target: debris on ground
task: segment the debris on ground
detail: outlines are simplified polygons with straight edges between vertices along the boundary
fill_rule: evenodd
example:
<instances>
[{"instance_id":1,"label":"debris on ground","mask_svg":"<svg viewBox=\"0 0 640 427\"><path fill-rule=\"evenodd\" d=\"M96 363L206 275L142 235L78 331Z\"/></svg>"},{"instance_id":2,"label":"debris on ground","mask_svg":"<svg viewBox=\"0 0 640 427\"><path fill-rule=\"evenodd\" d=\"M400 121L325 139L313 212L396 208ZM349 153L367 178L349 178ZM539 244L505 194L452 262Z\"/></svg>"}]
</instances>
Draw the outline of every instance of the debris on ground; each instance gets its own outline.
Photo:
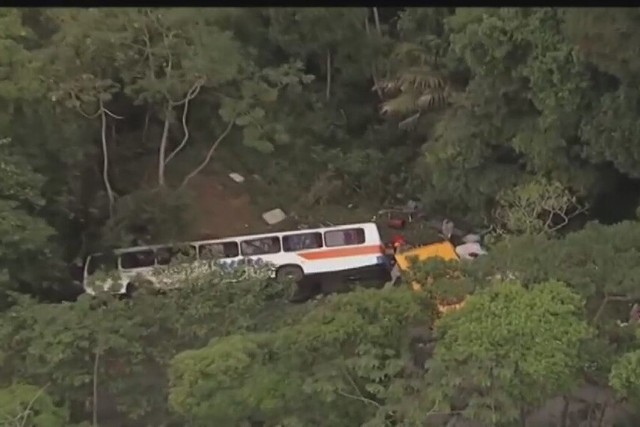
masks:
<instances>
[{"instance_id":1,"label":"debris on ground","mask_svg":"<svg viewBox=\"0 0 640 427\"><path fill-rule=\"evenodd\" d=\"M238 183L243 183L245 180L245 178L241 175L237 173L233 172L228 175L232 180L233 180Z\"/></svg>"},{"instance_id":2,"label":"debris on ground","mask_svg":"<svg viewBox=\"0 0 640 427\"><path fill-rule=\"evenodd\" d=\"M286 219L286 215L281 209L277 208L262 214L262 217L265 222L270 225L274 225L281 222L285 219Z\"/></svg>"},{"instance_id":3,"label":"debris on ground","mask_svg":"<svg viewBox=\"0 0 640 427\"><path fill-rule=\"evenodd\" d=\"M481 246L478 242L472 242L471 243L467 243L454 247L457 254L461 259L465 259L470 260L474 259L481 255L486 255L487 253Z\"/></svg>"}]
</instances>

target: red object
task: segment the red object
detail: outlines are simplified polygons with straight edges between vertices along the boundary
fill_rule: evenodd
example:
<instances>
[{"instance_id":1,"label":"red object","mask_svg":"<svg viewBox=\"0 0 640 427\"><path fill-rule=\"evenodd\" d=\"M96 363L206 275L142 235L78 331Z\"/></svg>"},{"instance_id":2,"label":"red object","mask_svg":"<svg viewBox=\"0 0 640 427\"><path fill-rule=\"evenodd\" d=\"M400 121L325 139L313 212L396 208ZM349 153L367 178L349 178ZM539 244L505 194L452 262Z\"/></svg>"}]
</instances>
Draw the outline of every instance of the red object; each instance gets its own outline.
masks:
<instances>
[{"instance_id":1,"label":"red object","mask_svg":"<svg viewBox=\"0 0 640 427\"><path fill-rule=\"evenodd\" d=\"M404 244L406 244L406 242L405 238L401 235L394 235L392 239L392 244L394 248L396 248Z\"/></svg>"},{"instance_id":2,"label":"red object","mask_svg":"<svg viewBox=\"0 0 640 427\"><path fill-rule=\"evenodd\" d=\"M406 221L403 219L390 219L388 222L388 227L391 228L398 229L402 229L405 227Z\"/></svg>"}]
</instances>

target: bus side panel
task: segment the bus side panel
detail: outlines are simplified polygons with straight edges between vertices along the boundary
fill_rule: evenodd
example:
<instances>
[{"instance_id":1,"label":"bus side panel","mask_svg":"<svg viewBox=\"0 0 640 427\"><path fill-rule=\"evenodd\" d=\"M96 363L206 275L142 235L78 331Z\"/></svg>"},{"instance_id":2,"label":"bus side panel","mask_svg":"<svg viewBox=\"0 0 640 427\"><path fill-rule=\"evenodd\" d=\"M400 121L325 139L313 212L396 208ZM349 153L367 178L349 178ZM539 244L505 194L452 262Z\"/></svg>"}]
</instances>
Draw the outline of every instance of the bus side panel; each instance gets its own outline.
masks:
<instances>
[{"instance_id":1,"label":"bus side panel","mask_svg":"<svg viewBox=\"0 0 640 427\"><path fill-rule=\"evenodd\" d=\"M356 270L365 267L377 266L386 264L385 250L382 244L379 232L375 224L365 224L358 226L364 230L365 242L358 245L348 245L336 247L327 247L305 251L300 251L296 253L299 260L297 264L301 265L306 274L314 274L345 271L354 269Z\"/></svg>"},{"instance_id":2,"label":"bus side panel","mask_svg":"<svg viewBox=\"0 0 640 427\"><path fill-rule=\"evenodd\" d=\"M300 260L300 259L295 252L280 252L272 254L255 255L243 257L247 259L257 260L261 260L266 263L273 264L276 268L285 265L289 265L293 264L302 267L306 274L305 266Z\"/></svg>"},{"instance_id":3,"label":"bus side panel","mask_svg":"<svg viewBox=\"0 0 640 427\"><path fill-rule=\"evenodd\" d=\"M382 240L378 229L375 224L367 224L363 227L365 230L365 240L366 238L365 244L378 244L382 245Z\"/></svg>"},{"instance_id":4,"label":"bus side panel","mask_svg":"<svg viewBox=\"0 0 640 427\"><path fill-rule=\"evenodd\" d=\"M312 274L353 269L370 266L385 264L386 260L384 253L383 247L378 245L353 247L353 252L349 253L346 248L340 248L336 251L326 250L322 250L298 253L299 263L302 266L305 273ZM361 251L359 254L356 249Z\"/></svg>"}]
</instances>

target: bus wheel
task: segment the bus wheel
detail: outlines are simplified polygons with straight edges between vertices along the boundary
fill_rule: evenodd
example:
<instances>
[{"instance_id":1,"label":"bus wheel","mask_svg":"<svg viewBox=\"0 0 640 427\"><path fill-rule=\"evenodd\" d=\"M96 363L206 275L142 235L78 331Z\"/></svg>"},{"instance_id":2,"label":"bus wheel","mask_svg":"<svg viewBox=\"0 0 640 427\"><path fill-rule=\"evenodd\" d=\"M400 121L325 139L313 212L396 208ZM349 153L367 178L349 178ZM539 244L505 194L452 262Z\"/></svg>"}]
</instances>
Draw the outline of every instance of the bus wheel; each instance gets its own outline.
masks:
<instances>
[{"instance_id":1,"label":"bus wheel","mask_svg":"<svg viewBox=\"0 0 640 427\"><path fill-rule=\"evenodd\" d=\"M294 265L286 265L279 268L276 273L276 278L279 280L291 280L295 282L298 282L303 279L304 275L303 269L298 266Z\"/></svg>"},{"instance_id":2,"label":"bus wheel","mask_svg":"<svg viewBox=\"0 0 640 427\"><path fill-rule=\"evenodd\" d=\"M134 283L130 282L126 284L125 290L125 294L126 298L132 298L136 292L137 291L137 287Z\"/></svg>"}]
</instances>

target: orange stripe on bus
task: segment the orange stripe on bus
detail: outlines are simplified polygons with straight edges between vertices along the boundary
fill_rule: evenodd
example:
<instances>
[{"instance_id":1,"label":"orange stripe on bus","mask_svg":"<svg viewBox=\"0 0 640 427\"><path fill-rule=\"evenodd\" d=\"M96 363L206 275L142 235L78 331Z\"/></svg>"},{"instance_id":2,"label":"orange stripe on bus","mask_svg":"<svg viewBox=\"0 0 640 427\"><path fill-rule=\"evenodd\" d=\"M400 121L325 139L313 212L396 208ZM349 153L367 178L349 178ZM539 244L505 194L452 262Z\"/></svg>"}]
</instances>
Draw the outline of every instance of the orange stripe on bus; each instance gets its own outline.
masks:
<instances>
[{"instance_id":1,"label":"orange stripe on bus","mask_svg":"<svg viewBox=\"0 0 640 427\"><path fill-rule=\"evenodd\" d=\"M365 246L343 247L331 249L325 249L301 253L298 253L299 256L308 260L317 260L342 257L367 255L380 254L380 255L384 254L384 247L380 245L369 245Z\"/></svg>"}]
</instances>

